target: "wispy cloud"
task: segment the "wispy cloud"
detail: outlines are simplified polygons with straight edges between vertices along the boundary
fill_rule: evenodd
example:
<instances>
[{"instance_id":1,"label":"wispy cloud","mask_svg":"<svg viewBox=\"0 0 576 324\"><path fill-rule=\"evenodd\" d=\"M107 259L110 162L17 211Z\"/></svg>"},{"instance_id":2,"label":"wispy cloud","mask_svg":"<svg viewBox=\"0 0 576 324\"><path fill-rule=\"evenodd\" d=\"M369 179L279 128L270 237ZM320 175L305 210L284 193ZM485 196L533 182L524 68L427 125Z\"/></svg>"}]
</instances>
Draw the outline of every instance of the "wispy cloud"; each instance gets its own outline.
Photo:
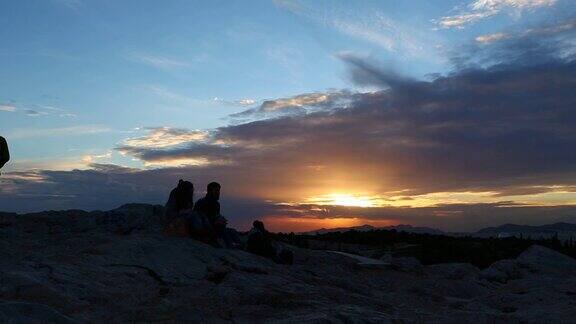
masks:
<instances>
[{"instance_id":1,"label":"wispy cloud","mask_svg":"<svg viewBox=\"0 0 576 324\"><path fill-rule=\"evenodd\" d=\"M296 0L275 0L274 2L278 7L337 31L348 36L371 43L389 51L403 51L412 56L425 55L424 42L420 41L419 32L392 19L382 12L375 10L368 12L358 12L347 10L340 11L336 10L319 11L311 7L305 6L300 2Z\"/></svg>"},{"instance_id":2,"label":"wispy cloud","mask_svg":"<svg viewBox=\"0 0 576 324\"><path fill-rule=\"evenodd\" d=\"M153 85L150 85L143 87L148 91L153 94L157 97L166 101L174 103L180 105L188 105L207 104L212 103L213 100L205 100L193 98L174 91L174 90L166 88L162 86Z\"/></svg>"},{"instance_id":3,"label":"wispy cloud","mask_svg":"<svg viewBox=\"0 0 576 324\"><path fill-rule=\"evenodd\" d=\"M503 11L506 10L524 11L541 7L549 7L554 5L558 0L477 0L467 6L467 10L462 11L456 15L442 17L438 23L442 28L462 28L465 26L499 14Z\"/></svg>"},{"instance_id":4,"label":"wispy cloud","mask_svg":"<svg viewBox=\"0 0 576 324\"><path fill-rule=\"evenodd\" d=\"M35 170L67 171L76 170L83 170L90 169L94 163L110 163L113 155L113 150L108 150L104 151L98 150L87 150L82 152L75 152L75 155L59 157L51 157L28 159L15 157L12 161L3 168L3 180L14 181L24 181L43 182L45 179L35 172ZM0 189L6 189L1 187Z\"/></svg>"},{"instance_id":5,"label":"wispy cloud","mask_svg":"<svg viewBox=\"0 0 576 324\"><path fill-rule=\"evenodd\" d=\"M481 35L475 38L475 41L481 44L489 44L501 41L515 39L528 38L538 36L545 36L549 37L555 35L559 35L576 30L576 19L569 19L569 20L560 22L552 25L541 26L534 28L528 28L521 32L510 32L508 33L502 32L491 34Z\"/></svg>"},{"instance_id":6,"label":"wispy cloud","mask_svg":"<svg viewBox=\"0 0 576 324\"><path fill-rule=\"evenodd\" d=\"M35 117L46 115L48 114L47 112L43 112L30 109L28 109L23 112L28 116Z\"/></svg>"},{"instance_id":7,"label":"wispy cloud","mask_svg":"<svg viewBox=\"0 0 576 324\"><path fill-rule=\"evenodd\" d=\"M236 100L227 100L217 97L216 96L213 100L216 102L225 104L225 105L246 107L251 106L252 106L257 103L257 100L253 99L247 98Z\"/></svg>"},{"instance_id":8,"label":"wispy cloud","mask_svg":"<svg viewBox=\"0 0 576 324\"><path fill-rule=\"evenodd\" d=\"M250 106L255 104L256 102L256 100L252 99L243 99L235 101L238 105L243 106Z\"/></svg>"},{"instance_id":9,"label":"wispy cloud","mask_svg":"<svg viewBox=\"0 0 576 324\"><path fill-rule=\"evenodd\" d=\"M375 44L387 50L392 51L396 51L401 44L405 44L407 40L402 34L397 24L379 12L370 17L348 19L343 17L337 18L328 18L324 20L324 24L334 28L344 34L359 39ZM410 39L408 42L412 42ZM412 44L409 45L411 48Z\"/></svg>"},{"instance_id":10,"label":"wispy cloud","mask_svg":"<svg viewBox=\"0 0 576 324\"><path fill-rule=\"evenodd\" d=\"M477 36L475 40L479 43L486 44L506 39L510 37L508 34L500 32L500 33L489 34Z\"/></svg>"},{"instance_id":11,"label":"wispy cloud","mask_svg":"<svg viewBox=\"0 0 576 324\"><path fill-rule=\"evenodd\" d=\"M294 77L298 75L301 70L301 66L300 62L303 62L304 55L301 50L294 46L290 46L286 44L281 44L266 49L265 54L268 59L278 64L284 68L290 75Z\"/></svg>"},{"instance_id":12,"label":"wispy cloud","mask_svg":"<svg viewBox=\"0 0 576 324\"><path fill-rule=\"evenodd\" d=\"M0 111L5 112L15 112L17 110L16 106L9 104L0 104Z\"/></svg>"},{"instance_id":13,"label":"wispy cloud","mask_svg":"<svg viewBox=\"0 0 576 324\"><path fill-rule=\"evenodd\" d=\"M147 54L141 53L133 53L127 57L130 61L138 62L155 68L167 70L188 68L192 65L189 62L168 57L164 56Z\"/></svg>"},{"instance_id":14,"label":"wispy cloud","mask_svg":"<svg viewBox=\"0 0 576 324\"><path fill-rule=\"evenodd\" d=\"M169 103L180 106L191 106L214 107L222 105L231 106L238 106L245 107L254 105L257 101L255 99L247 98L236 100L229 100L216 97L209 99L205 99L193 98L162 86L154 85L149 85L142 87L148 92L154 95L158 98Z\"/></svg>"},{"instance_id":15,"label":"wispy cloud","mask_svg":"<svg viewBox=\"0 0 576 324\"><path fill-rule=\"evenodd\" d=\"M23 128L15 129L7 133L6 136L12 139L20 139L42 137L57 137L61 136L82 135L89 135L110 132L111 130L110 128L99 125L77 125L79 126L74 126L54 128Z\"/></svg>"},{"instance_id":16,"label":"wispy cloud","mask_svg":"<svg viewBox=\"0 0 576 324\"><path fill-rule=\"evenodd\" d=\"M76 114L70 112L62 108L52 106L48 105L38 104L15 103L4 104L0 104L0 112L18 112L30 117L50 116L50 115L69 118L72 117L76 117Z\"/></svg>"}]
</instances>

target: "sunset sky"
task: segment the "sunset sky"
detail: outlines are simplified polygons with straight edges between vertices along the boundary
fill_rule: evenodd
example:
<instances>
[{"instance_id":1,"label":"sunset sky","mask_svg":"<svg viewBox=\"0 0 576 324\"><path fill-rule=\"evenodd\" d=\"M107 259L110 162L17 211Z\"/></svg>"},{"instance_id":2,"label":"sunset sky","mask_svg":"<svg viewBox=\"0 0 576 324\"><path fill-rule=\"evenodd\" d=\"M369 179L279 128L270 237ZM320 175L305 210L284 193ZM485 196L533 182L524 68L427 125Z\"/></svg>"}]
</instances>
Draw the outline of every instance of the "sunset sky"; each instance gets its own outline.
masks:
<instances>
[{"instance_id":1,"label":"sunset sky","mask_svg":"<svg viewBox=\"0 0 576 324\"><path fill-rule=\"evenodd\" d=\"M164 204L170 191L181 178L194 182L198 199L210 181L221 182L223 214L239 229L246 229L254 219L263 219L273 231L299 231L366 224L378 226L405 224L434 227L452 231L468 231L505 223L542 224L560 221L576 221L576 7L573 0L413 0L409 1L267 0L166 0L10 0L0 2L0 133L10 143L12 159L0 175L0 211L27 212L54 209L111 209L128 202Z\"/></svg>"}]
</instances>

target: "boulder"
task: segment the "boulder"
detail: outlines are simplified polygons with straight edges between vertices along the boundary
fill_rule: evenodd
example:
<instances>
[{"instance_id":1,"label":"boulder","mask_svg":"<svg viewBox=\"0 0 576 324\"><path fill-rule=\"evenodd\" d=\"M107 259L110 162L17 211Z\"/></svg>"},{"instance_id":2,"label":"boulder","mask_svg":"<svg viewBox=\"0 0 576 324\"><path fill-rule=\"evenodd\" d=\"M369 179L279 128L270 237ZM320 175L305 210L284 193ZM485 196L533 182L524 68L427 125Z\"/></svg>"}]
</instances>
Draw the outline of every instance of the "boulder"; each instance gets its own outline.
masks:
<instances>
[{"instance_id":1,"label":"boulder","mask_svg":"<svg viewBox=\"0 0 576 324\"><path fill-rule=\"evenodd\" d=\"M511 280L518 279L522 277L522 269L517 260L501 260L496 262L489 267L485 269L480 272L480 278L493 282L505 283Z\"/></svg>"},{"instance_id":2,"label":"boulder","mask_svg":"<svg viewBox=\"0 0 576 324\"><path fill-rule=\"evenodd\" d=\"M44 304L54 307L58 307L62 309L73 309L78 307L78 301L69 296L61 290L55 287L40 275L18 271L9 271L7 272L0 272L0 298L6 300L12 300L25 301Z\"/></svg>"},{"instance_id":3,"label":"boulder","mask_svg":"<svg viewBox=\"0 0 576 324\"><path fill-rule=\"evenodd\" d=\"M548 276L576 276L576 260L563 254L542 246L537 245L533 245L517 257L518 264L529 269L531 273Z\"/></svg>"},{"instance_id":4,"label":"boulder","mask_svg":"<svg viewBox=\"0 0 576 324\"><path fill-rule=\"evenodd\" d=\"M447 263L445 264L441 264L431 265L426 267L426 272L432 275L440 277L446 279L458 280L469 279L476 279L478 276L480 271L479 268L467 263Z\"/></svg>"},{"instance_id":5,"label":"boulder","mask_svg":"<svg viewBox=\"0 0 576 324\"><path fill-rule=\"evenodd\" d=\"M389 259L391 269L392 269L404 272L415 273L422 273L424 268L422 264L421 264L419 260L413 257L398 257Z\"/></svg>"}]
</instances>

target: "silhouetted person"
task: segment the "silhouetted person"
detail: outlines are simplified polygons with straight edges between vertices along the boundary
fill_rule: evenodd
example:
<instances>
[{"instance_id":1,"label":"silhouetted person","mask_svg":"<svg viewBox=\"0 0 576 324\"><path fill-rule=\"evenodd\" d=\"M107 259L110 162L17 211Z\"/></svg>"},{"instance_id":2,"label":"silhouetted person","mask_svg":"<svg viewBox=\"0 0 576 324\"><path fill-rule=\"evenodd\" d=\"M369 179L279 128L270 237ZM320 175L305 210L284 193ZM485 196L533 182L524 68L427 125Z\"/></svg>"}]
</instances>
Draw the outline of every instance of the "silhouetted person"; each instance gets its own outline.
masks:
<instances>
[{"instance_id":1,"label":"silhouetted person","mask_svg":"<svg viewBox=\"0 0 576 324\"><path fill-rule=\"evenodd\" d=\"M267 258L274 259L276 256L276 251L272 243L272 239L270 234L265 228L263 222L257 220L253 222L253 227L248 234L248 240L246 246L246 250L251 253L259 255Z\"/></svg>"},{"instance_id":2,"label":"silhouetted person","mask_svg":"<svg viewBox=\"0 0 576 324\"><path fill-rule=\"evenodd\" d=\"M263 222L257 220L253 222L253 227L248 234L248 240L246 246L246 251L268 258L272 259L274 262L282 264L293 264L293 255L292 251L281 247L273 240L271 233L266 230Z\"/></svg>"},{"instance_id":3,"label":"silhouetted person","mask_svg":"<svg viewBox=\"0 0 576 324\"><path fill-rule=\"evenodd\" d=\"M220 191L221 187L219 183L215 182L211 182L207 187L207 192L205 196L197 201L194 207L194 211L206 217L206 218L212 227L216 236L224 241L224 244L229 248L233 248L240 243L237 232L234 230L226 227L228 222L220 213L220 205L219 201L220 197Z\"/></svg>"},{"instance_id":4,"label":"silhouetted person","mask_svg":"<svg viewBox=\"0 0 576 324\"><path fill-rule=\"evenodd\" d=\"M165 234L172 236L188 236L208 244L217 245L216 234L212 226L205 216L193 210L194 205L193 201L194 187L192 183L181 179L176 187L171 192L165 207Z\"/></svg>"},{"instance_id":5,"label":"silhouetted person","mask_svg":"<svg viewBox=\"0 0 576 324\"><path fill-rule=\"evenodd\" d=\"M197 201L194 207L194 211L196 211L206 216L212 224L223 223L225 226L227 222L225 218L220 215L220 205L219 201L220 195L220 191L221 187L219 183L215 182L211 182L207 187L207 192L205 196Z\"/></svg>"},{"instance_id":6,"label":"silhouetted person","mask_svg":"<svg viewBox=\"0 0 576 324\"><path fill-rule=\"evenodd\" d=\"M0 169L10 160L10 156L8 147L7 142L4 137L0 136Z\"/></svg>"},{"instance_id":7,"label":"silhouetted person","mask_svg":"<svg viewBox=\"0 0 576 324\"><path fill-rule=\"evenodd\" d=\"M194 202L193 203L194 187L191 182L180 179L177 187L173 189L170 193L169 198L165 206L165 222L168 223L179 216L179 215L193 210Z\"/></svg>"}]
</instances>

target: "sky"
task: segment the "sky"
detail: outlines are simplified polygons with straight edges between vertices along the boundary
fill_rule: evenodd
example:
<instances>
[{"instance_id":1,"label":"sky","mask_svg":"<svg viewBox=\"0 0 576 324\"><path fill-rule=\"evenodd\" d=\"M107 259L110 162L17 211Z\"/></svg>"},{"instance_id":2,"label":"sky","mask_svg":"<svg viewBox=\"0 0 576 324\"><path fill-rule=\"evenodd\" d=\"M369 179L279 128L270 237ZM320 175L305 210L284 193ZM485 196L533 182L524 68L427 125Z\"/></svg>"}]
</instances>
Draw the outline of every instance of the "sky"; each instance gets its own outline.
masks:
<instances>
[{"instance_id":1,"label":"sky","mask_svg":"<svg viewBox=\"0 0 576 324\"><path fill-rule=\"evenodd\" d=\"M505 223L538 224L576 220L576 35L576 8L572 0L419 0L410 1L212 0L199 1L25 0L0 2L0 133L9 143L13 160L3 168L0 178L0 210L17 213L67 209L108 210L130 202L164 204L170 191L181 178L194 182L198 199L212 180L222 183L222 212L236 228L247 229L254 219L262 219L274 231L303 231L326 227L409 224L453 231L469 231Z\"/></svg>"}]
</instances>

